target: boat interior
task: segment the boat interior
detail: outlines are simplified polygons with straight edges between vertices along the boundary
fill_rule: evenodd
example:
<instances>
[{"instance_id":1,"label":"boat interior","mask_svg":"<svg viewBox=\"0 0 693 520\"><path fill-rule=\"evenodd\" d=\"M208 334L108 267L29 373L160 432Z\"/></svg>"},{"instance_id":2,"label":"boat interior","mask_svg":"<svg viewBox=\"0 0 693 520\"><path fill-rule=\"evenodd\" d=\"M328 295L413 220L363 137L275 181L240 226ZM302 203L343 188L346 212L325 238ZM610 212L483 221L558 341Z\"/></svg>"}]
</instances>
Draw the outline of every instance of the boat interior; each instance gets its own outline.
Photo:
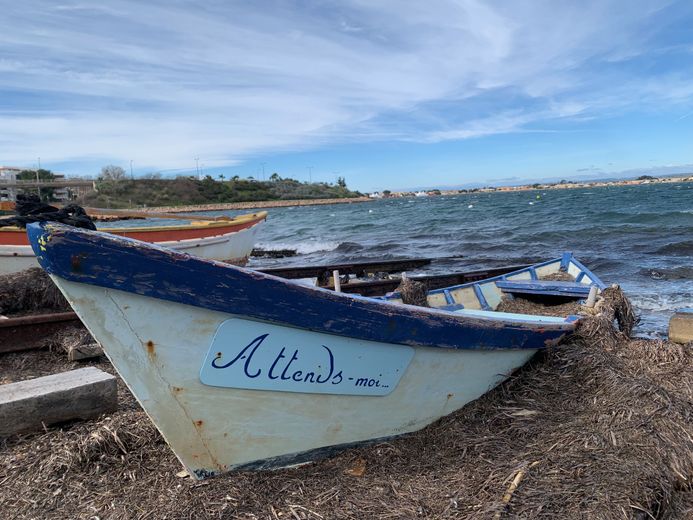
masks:
<instances>
[{"instance_id":1,"label":"boat interior","mask_svg":"<svg viewBox=\"0 0 693 520\"><path fill-rule=\"evenodd\" d=\"M606 287L602 281L574 257L571 252L566 252L562 257L537 264L516 271L477 282L472 282L429 291L427 297L428 307L470 315L484 316L490 312L494 313L503 299L512 299L517 297L547 302L581 301L587 299L592 287L596 287L597 294ZM393 303L403 303L402 295L396 291L381 298Z\"/></svg>"}]
</instances>

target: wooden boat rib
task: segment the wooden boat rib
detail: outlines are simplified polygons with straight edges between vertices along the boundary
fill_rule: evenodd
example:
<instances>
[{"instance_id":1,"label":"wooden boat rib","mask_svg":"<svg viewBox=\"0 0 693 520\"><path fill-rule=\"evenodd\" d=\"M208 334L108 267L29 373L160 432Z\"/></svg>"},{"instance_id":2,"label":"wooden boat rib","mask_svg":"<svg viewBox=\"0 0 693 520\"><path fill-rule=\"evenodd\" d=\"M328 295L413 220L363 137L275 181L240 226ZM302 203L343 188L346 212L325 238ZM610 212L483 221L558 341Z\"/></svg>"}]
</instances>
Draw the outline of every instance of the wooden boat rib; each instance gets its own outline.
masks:
<instances>
[{"instance_id":1,"label":"wooden boat rib","mask_svg":"<svg viewBox=\"0 0 693 520\"><path fill-rule=\"evenodd\" d=\"M28 233L40 263L58 285L186 468L198 479L235 469L277 467L313 459L334 449L415 431L484 394L538 351L556 343L573 331L578 317L543 317L475 310L471 304L460 311L417 307L305 286L269 275L194 257L130 239L48 223L29 225ZM561 259L538 266L560 270Z\"/></svg>"},{"instance_id":2,"label":"wooden boat rib","mask_svg":"<svg viewBox=\"0 0 693 520\"><path fill-rule=\"evenodd\" d=\"M152 226L106 227L101 230L116 235L159 244L174 249L187 252L201 257L228 261L238 264L245 264L253 248L256 235L261 223L268 217L266 211L241 215L228 220L218 221L195 221L185 224L166 226ZM37 265L35 257L28 240L25 230L13 226L0 228L0 275L20 271Z\"/></svg>"}]
</instances>

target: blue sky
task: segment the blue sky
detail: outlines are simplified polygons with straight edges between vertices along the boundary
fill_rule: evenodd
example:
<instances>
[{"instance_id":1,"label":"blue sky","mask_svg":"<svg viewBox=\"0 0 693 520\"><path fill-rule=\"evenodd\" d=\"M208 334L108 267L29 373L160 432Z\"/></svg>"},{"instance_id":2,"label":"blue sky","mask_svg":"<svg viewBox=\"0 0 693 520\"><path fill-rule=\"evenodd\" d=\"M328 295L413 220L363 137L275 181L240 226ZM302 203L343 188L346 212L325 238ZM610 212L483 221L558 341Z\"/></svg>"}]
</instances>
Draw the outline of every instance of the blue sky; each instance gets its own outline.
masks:
<instances>
[{"instance_id":1,"label":"blue sky","mask_svg":"<svg viewBox=\"0 0 693 520\"><path fill-rule=\"evenodd\" d=\"M355 0L310 2L149 1L65 2L0 0L3 24L0 33L0 164L33 167L40 156L41 166L73 175L92 175L111 162L137 174L195 172L197 161L205 173L259 177L262 171L308 180L332 181L343 175L351 186L362 190L507 182L558 177L630 175L635 172L693 172L693 3L686 1L515 1L511 2Z\"/></svg>"}]
</instances>

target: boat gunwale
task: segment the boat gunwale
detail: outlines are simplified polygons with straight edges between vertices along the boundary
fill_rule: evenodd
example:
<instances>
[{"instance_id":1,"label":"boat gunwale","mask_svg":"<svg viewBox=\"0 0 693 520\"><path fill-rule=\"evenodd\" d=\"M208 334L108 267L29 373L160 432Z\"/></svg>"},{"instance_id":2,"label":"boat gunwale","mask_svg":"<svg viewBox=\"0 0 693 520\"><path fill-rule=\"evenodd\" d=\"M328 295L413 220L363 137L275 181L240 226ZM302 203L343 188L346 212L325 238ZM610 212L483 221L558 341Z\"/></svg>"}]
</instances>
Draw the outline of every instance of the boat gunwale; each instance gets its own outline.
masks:
<instances>
[{"instance_id":1,"label":"boat gunwale","mask_svg":"<svg viewBox=\"0 0 693 520\"><path fill-rule=\"evenodd\" d=\"M205 229L215 228L234 227L251 223L254 224L267 219L268 211L259 211L261 212L244 214L225 220L216 221L212 220L206 221L193 221L187 224L131 227L104 227L96 229L99 231L116 235L120 235L126 233L135 233L165 231L175 231ZM14 226L5 226L0 229L0 233L5 232L14 232L23 233L27 230ZM157 218L154 213L152 218Z\"/></svg>"},{"instance_id":2,"label":"boat gunwale","mask_svg":"<svg viewBox=\"0 0 693 520\"><path fill-rule=\"evenodd\" d=\"M37 258L45 270L64 279L132 293L291 327L362 339L414 346L482 350L509 349L542 349L555 343L576 327L576 317L569 317L558 323L516 321L491 315L487 317L468 317L448 310L413 306L303 285L279 277L193 256L153 244L97 231L78 229L55 223L30 224L28 230ZM83 255L88 252L100 255L105 266L97 261L76 269L71 251ZM143 269L128 264L151 263L158 266L156 284L150 283L154 276L151 268ZM121 273L129 267L136 273L147 273L142 282ZM51 259L44 254L49 248L57 252ZM108 263L118 266L120 273L108 269ZM261 280L269 283L260 285L254 283Z\"/></svg>"}]
</instances>

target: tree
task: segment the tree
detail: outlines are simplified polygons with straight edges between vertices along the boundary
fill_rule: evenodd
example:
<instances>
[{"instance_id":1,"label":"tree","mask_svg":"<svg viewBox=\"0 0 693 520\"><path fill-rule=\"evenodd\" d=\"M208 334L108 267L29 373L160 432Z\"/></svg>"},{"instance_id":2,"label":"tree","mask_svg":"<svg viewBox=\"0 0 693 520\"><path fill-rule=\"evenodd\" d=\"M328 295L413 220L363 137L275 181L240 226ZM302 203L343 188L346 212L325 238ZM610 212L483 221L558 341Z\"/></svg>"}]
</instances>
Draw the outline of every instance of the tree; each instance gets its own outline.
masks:
<instances>
[{"instance_id":1,"label":"tree","mask_svg":"<svg viewBox=\"0 0 693 520\"><path fill-rule=\"evenodd\" d=\"M387 198L388 197L391 195L391 191L389 190L383 190L382 193L383 197Z\"/></svg>"},{"instance_id":2,"label":"tree","mask_svg":"<svg viewBox=\"0 0 693 520\"><path fill-rule=\"evenodd\" d=\"M100 178L107 181L119 181L127 178L125 170L122 167L113 165L109 165L102 167L100 177Z\"/></svg>"},{"instance_id":3,"label":"tree","mask_svg":"<svg viewBox=\"0 0 693 520\"><path fill-rule=\"evenodd\" d=\"M27 180L34 181L38 178L40 180L45 180L49 181L54 179L55 175L49 170L41 169L36 170L23 170L17 174L17 180Z\"/></svg>"},{"instance_id":4,"label":"tree","mask_svg":"<svg viewBox=\"0 0 693 520\"><path fill-rule=\"evenodd\" d=\"M337 180L337 185L342 188L346 189L347 185L344 177L338 177Z\"/></svg>"},{"instance_id":5,"label":"tree","mask_svg":"<svg viewBox=\"0 0 693 520\"><path fill-rule=\"evenodd\" d=\"M270 177L270 181L277 182L281 180L281 177L275 171Z\"/></svg>"},{"instance_id":6,"label":"tree","mask_svg":"<svg viewBox=\"0 0 693 520\"><path fill-rule=\"evenodd\" d=\"M17 180L36 181L37 179L41 181L51 181L55 179L55 175L51 170L39 169L37 170L23 170L17 174ZM54 200L54 193L55 189L50 187L38 188L40 198L46 201L50 201Z\"/></svg>"},{"instance_id":7,"label":"tree","mask_svg":"<svg viewBox=\"0 0 693 520\"><path fill-rule=\"evenodd\" d=\"M219 174L219 176L218 176L222 182L225 180L225 175L223 174Z\"/></svg>"}]
</instances>

